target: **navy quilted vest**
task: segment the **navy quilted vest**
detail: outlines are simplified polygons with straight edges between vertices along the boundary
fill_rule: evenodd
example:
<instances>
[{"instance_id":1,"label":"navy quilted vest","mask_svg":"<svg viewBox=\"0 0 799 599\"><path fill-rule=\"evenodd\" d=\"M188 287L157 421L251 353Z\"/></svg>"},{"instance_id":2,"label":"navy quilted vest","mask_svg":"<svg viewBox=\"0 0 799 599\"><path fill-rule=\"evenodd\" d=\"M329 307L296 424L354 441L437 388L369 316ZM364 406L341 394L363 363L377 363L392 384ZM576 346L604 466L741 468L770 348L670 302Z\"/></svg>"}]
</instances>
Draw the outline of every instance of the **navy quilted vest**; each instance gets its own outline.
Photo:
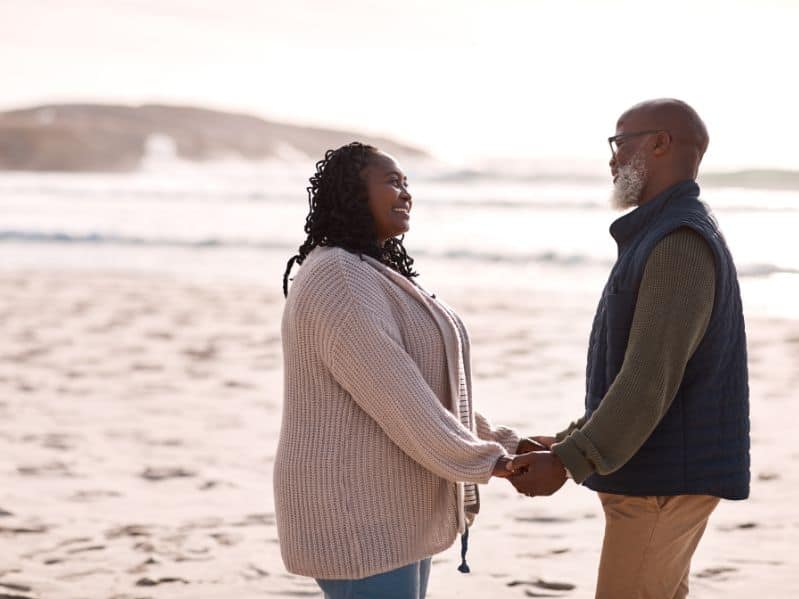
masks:
<instances>
[{"instance_id":1,"label":"navy quilted vest","mask_svg":"<svg viewBox=\"0 0 799 599\"><path fill-rule=\"evenodd\" d=\"M597 309L589 343L586 394L586 414L590 415L599 405L619 371L624 357L640 284L646 262L654 246L666 235L681 227L689 227L703 236L715 254L716 272L715 302L706 333L686 367L682 382L672 405L643 446L622 468L608 475L592 475L583 483L593 490L628 495L706 494L731 499L743 499L748 496L750 478L748 380L744 322L736 270L730 253L709 208L699 200L699 188L694 181L684 181L670 188L652 200L620 218L611 225L610 231L618 246L618 259L611 272Z\"/></svg>"}]
</instances>

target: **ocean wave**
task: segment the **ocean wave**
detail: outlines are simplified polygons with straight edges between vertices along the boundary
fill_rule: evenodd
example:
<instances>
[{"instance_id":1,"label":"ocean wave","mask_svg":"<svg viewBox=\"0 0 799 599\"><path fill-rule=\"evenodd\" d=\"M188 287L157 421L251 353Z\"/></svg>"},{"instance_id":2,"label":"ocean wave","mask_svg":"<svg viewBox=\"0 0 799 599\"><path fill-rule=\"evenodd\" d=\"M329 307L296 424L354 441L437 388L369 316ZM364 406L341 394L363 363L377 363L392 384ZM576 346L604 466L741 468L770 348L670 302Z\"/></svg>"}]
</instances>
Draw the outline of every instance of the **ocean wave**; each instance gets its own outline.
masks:
<instances>
[{"instance_id":1,"label":"ocean wave","mask_svg":"<svg viewBox=\"0 0 799 599\"><path fill-rule=\"evenodd\" d=\"M754 278L761 277L766 277L775 274L799 274L799 269L787 267L782 267L771 264L745 264L738 268L738 274L742 277L750 277Z\"/></svg>"},{"instance_id":2,"label":"ocean wave","mask_svg":"<svg viewBox=\"0 0 799 599\"><path fill-rule=\"evenodd\" d=\"M294 245L286 243L282 243L228 239L206 238L190 239L129 236L100 233L77 233L26 231L8 231L0 231L0 242L36 243L41 244L79 244L121 246L156 247L199 248L264 249L291 249Z\"/></svg>"},{"instance_id":3,"label":"ocean wave","mask_svg":"<svg viewBox=\"0 0 799 599\"><path fill-rule=\"evenodd\" d=\"M485 251L461 250L457 249L434 252L423 250L414 250L413 254L417 257L468 262L484 262L522 265L532 263L549 264L568 267L600 266L607 267L613 265L611 261L600 257L578 254L561 253L554 251L547 251L531 253L513 253L515 254Z\"/></svg>"},{"instance_id":4,"label":"ocean wave","mask_svg":"<svg viewBox=\"0 0 799 599\"><path fill-rule=\"evenodd\" d=\"M420 173L420 178L424 180L452 183L511 182L533 184L559 184L581 186L607 185L608 175L586 165L570 170L557 169L543 170L532 162L530 165L518 164L509 168L495 165L487 168L474 168L454 169ZM745 169L733 171L710 171L700 174L698 179L701 185L714 188L739 188L755 190L799 190L799 171L775 169Z\"/></svg>"},{"instance_id":5,"label":"ocean wave","mask_svg":"<svg viewBox=\"0 0 799 599\"><path fill-rule=\"evenodd\" d=\"M82 233L0 230L0 243L46 244L59 245L88 245L116 247L171 248L222 250L226 249L263 251L273 250L287 252L294 252L297 246L295 242L275 240L269 241L211 237L192 239L132 236L92 232ZM600 256L551 250L535 252L521 252L513 253L485 250L456 249L432 250L414 247L413 254L417 259L429 259L460 263L488 263L517 265L534 264L556 266L569 269L592 268L609 269L613 263L610 259ZM738 267L738 276L750 278L766 277L776 274L799 274L799 268L763 263L744 263Z\"/></svg>"},{"instance_id":6,"label":"ocean wave","mask_svg":"<svg viewBox=\"0 0 799 599\"><path fill-rule=\"evenodd\" d=\"M76 203L82 201L97 202L102 205L118 205L126 202L130 205L161 203L165 205L184 204L201 206L208 204L260 204L286 206L307 206L308 199L305 191L278 185L268 189L239 188L211 189L136 187L101 188L46 186L25 187L0 184L0 192L4 197L22 200L30 197L48 201ZM414 191L418 201L440 208L456 207L477 210L495 210L558 211L565 210L610 211L606 186L590 188L586 191L573 188L548 186L523 188L491 185L476 187L435 184L426 190L419 185ZM729 189L723 195L711 194L707 198L712 209L720 213L799 213L799 198L794 194L783 191L772 191L759 202L747 191Z\"/></svg>"}]
</instances>

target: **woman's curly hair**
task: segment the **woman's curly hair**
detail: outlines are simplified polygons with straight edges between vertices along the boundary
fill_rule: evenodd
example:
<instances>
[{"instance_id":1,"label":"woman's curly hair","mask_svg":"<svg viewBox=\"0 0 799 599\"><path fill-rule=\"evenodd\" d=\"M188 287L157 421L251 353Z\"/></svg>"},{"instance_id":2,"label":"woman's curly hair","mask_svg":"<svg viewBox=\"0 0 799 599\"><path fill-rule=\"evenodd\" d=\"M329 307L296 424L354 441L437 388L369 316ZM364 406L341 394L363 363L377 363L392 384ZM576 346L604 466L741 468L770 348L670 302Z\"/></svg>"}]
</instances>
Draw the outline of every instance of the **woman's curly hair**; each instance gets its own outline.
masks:
<instances>
[{"instance_id":1,"label":"woman's curly hair","mask_svg":"<svg viewBox=\"0 0 799 599\"><path fill-rule=\"evenodd\" d=\"M309 179L310 185L307 189L309 201L309 210L304 229L307 235L297 254L289 259L283 278L283 295L288 296L289 276L294 264L301 265L309 253L317 246L335 246L359 255L365 254L374 258L410 279L418 274L412 268L414 261L407 253L402 243L403 237L389 239L381 247L377 239L374 222L368 204L366 185L361 173L379 153L377 148L357 142L353 142L334 150L328 150L323 159L316 163L316 173Z\"/></svg>"}]
</instances>

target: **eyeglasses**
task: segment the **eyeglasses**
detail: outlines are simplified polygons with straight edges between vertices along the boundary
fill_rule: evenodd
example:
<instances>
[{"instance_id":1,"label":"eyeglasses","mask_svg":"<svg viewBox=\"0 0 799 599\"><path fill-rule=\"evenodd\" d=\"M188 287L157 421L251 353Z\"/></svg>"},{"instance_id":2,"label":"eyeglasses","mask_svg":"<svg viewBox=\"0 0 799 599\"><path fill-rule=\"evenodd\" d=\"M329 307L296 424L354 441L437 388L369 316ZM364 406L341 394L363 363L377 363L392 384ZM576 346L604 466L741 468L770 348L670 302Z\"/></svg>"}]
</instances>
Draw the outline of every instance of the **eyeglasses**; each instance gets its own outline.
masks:
<instances>
[{"instance_id":1,"label":"eyeglasses","mask_svg":"<svg viewBox=\"0 0 799 599\"><path fill-rule=\"evenodd\" d=\"M618 142L623 141L627 139L645 135L664 132L670 135L668 131L664 130L646 130L644 131L633 132L616 135L608 138L608 142L614 159L616 158L616 154L619 148Z\"/></svg>"}]
</instances>

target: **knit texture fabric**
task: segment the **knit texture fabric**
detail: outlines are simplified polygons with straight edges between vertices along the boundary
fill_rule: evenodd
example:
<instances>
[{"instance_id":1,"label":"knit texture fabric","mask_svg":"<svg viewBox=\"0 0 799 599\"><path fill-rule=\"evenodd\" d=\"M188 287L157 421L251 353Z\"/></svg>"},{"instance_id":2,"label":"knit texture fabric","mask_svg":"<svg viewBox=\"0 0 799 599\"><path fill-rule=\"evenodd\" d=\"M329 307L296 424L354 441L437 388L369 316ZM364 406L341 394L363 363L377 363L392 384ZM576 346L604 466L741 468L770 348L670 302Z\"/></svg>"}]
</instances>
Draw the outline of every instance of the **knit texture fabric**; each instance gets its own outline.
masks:
<instances>
[{"instance_id":1,"label":"knit texture fabric","mask_svg":"<svg viewBox=\"0 0 799 599\"><path fill-rule=\"evenodd\" d=\"M282 327L285 390L283 419L274 472L275 507L282 557L289 572L321 579L357 579L385 572L426 558L449 547L466 524L463 483L487 483L499 456L515 452L519 435L503 427L495 429L483 417L469 415L470 428L461 422L460 379L464 377L469 411L471 406L467 335L459 335L460 319L449 319L437 302L428 302L412 283L379 265L337 247L313 249L296 276L285 305Z\"/></svg>"}]
</instances>

